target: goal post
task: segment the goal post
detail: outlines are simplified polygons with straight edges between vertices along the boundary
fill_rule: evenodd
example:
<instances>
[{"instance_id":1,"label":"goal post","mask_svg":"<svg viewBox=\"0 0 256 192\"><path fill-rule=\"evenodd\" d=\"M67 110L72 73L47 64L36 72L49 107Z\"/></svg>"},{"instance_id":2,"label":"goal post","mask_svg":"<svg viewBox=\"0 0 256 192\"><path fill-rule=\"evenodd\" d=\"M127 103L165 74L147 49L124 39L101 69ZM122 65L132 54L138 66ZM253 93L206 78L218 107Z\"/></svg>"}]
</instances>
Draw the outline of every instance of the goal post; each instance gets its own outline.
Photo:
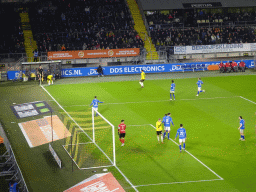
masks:
<instances>
[{"instance_id":1,"label":"goal post","mask_svg":"<svg viewBox=\"0 0 256 192\"><path fill-rule=\"evenodd\" d=\"M93 143L98 146L99 149L104 148L101 145L109 143L110 144L113 146L112 150L112 155L110 150L107 155L103 149L102 152L107 156L111 156L109 157L108 157L114 167L116 164L115 143L115 132L114 125L111 124L105 117L92 107L92 121L93 139ZM104 139L106 140L104 141L99 141L99 137L108 137ZM99 132L103 133L106 132L108 132L102 136L99 136L100 133ZM97 120L97 118L102 118L99 120ZM104 121L106 123L103 123ZM112 133L111 134L111 135L108 134ZM103 119L103 122L102 121ZM107 136L104 136L105 135Z\"/></svg>"},{"instance_id":2,"label":"goal post","mask_svg":"<svg viewBox=\"0 0 256 192\"><path fill-rule=\"evenodd\" d=\"M69 130L72 135L72 140L69 138L67 138L65 143L63 146L66 151L79 169L89 169L102 168L107 167L116 166L115 141L114 126L101 114L93 108L87 108L87 110L79 112L70 112L72 115L72 121L69 121Z\"/></svg>"},{"instance_id":3,"label":"goal post","mask_svg":"<svg viewBox=\"0 0 256 192\"><path fill-rule=\"evenodd\" d=\"M42 78L38 71L40 65L41 67L42 65L43 73L43 78L46 79L47 75L53 74L54 78L59 78L61 77L62 61L60 60L50 60L48 61L30 62L21 62L21 70L23 74L23 76L28 78L28 80L39 80L41 86L42 82L41 80Z\"/></svg>"}]
</instances>

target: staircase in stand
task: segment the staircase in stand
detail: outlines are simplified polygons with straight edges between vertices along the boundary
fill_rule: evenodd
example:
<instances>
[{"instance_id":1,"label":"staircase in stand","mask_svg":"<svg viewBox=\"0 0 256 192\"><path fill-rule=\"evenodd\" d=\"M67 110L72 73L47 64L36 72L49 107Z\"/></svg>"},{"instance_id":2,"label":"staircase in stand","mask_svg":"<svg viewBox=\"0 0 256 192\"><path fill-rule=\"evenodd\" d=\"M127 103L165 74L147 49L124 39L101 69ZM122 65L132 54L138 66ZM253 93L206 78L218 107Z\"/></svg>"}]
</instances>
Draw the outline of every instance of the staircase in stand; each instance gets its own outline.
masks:
<instances>
[{"instance_id":1,"label":"staircase in stand","mask_svg":"<svg viewBox=\"0 0 256 192\"><path fill-rule=\"evenodd\" d=\"M160 57L159 56L153 43L152 42L151 38L148 34L142 17L138 6L135 0L127 0L128 5L132 16L135 24L134 27L134 28L137 32L143 41L144 43L144 48L146 49L147 53L146 59L149 60L156 60Z\"/></svg>"},{"instance_id":2,"label":"staircase in stand","mask_svg":"<svg viewBox=\"0 0 256 192\"><path fill-rule=\"evenodd\" d=\"M33 51L37 49L37 44L35 40L34 41L33 36L30 23L29 22L29 17L28 13L20 13L21 23L24 36L24 44L26 53L28 60L26 61L31 62L33 61Z\"/></svg>"}]
</instances>

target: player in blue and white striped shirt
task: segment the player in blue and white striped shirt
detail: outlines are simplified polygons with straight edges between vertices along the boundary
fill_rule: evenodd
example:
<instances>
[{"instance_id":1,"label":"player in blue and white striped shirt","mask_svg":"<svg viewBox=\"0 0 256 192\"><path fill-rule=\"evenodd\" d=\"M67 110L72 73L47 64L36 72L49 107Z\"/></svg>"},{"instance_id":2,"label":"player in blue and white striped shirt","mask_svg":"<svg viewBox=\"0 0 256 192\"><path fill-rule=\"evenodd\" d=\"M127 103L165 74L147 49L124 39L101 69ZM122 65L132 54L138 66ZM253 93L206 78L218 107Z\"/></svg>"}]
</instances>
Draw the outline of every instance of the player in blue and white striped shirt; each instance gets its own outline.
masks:
<instances>
[{"instance_id":1,"label":"player in blue and white striped shirt","mask_svg":"<svg viewBox=\"0 0 256 192\"><path fill-rule=\"evenodd\" d=\"M91 102L90 106L93 105L93 107L96 112L96 116L98 116L97 112L98 110L98 103L104 103L100 101L99 101L95 95L95 99L93 99L92 104Z\"/></svg>"},{"instance_id":2,"label":"player in blue and white striped shirt","mask_svg":"<svg viewBox=\"0 0 256 192\"><path fill-rule=\"evenodd\" d=\"M240 132L241 138L238 140L245 141L244 132L245 126L245 122L243 118L241 117L243 116L239 116L240 124L239 128L237 129L240 129Z\"/></svg>"},{"instance_id":3,"label":"player in blue and white striped shirt","mask_svg":"<svg viewBox=\"0 0 256 192\"><path fill-rule=\"evenodd\" d=\"M182 152L182 148L181 145L183 141L183 148L185 151L185 145L186 135L186 131L184 127L183 129L183 124L180 124L180 127L177 131L177 133L175 139L176 141L176 138L179 134L179 141L180 145L179 146L180 152Z\"/></svg>"},{"instance_id":4,"label":"player in blue and white striped shirt","mask_svg":"<svg viewBox=\"0 0 256 192\"><path fill-rule=\"evenodd\" d=\"M200 91L201 92L205 92L205 90L201 90L201 87L203 83L201 79L202 78L198 78L198 82L196 83L198 86L198 91L196 96L199 96Z\"/></svg>"},{"instance_id":5,"label":"player in blue and white striped shirt","mask_svg":"<svg viewBox=\"0 0 256 192\"><path fill-rule=\"evenodd\" d=\"M170 100L172 100L172 95L173 93L173 97L175 101L175 94L174 96L175 92L175 84L173 79L172 82L170 90Z\"/></svg>"},{"instance_id":6,"label":"player in blue and white striped shirt","mask_svg":"<svg viewBox=\"0 0 256 192\"><path fill-rule=\"evenodd\" d=\"M163 119L164 127L165 132L164 133L163 140L165 138L166 134L167 131L168 133L168 140L170 140L169 135L170 137L170 124L171 122L174 127L174 124L171 117L169 116L172 114L168 113L167 116L166 115Z\"/></svg>"}]
</instances>

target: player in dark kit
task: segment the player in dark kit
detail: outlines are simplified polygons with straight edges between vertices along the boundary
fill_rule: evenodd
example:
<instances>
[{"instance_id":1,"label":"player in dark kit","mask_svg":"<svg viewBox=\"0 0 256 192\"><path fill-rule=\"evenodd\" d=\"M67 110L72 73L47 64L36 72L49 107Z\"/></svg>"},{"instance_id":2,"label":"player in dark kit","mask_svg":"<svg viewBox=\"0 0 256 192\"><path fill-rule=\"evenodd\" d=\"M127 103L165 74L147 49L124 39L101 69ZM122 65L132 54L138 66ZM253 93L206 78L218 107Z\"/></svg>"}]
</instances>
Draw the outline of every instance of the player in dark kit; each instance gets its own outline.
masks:
<instances>
[{"instance_id":1,"label":"player in dark kit","mask_svg":"<svg viewBox=\"0 0 256 192\"><path fill-rule=\"evenodd\" d=\"M125 146L124 145L125 140L124 140L126 132L125 133L126 125L124 124L124 120L121 120L121 124L119 124L118 129L119 139L122 144L121 146Z\"/></svg>"}]
</instances>

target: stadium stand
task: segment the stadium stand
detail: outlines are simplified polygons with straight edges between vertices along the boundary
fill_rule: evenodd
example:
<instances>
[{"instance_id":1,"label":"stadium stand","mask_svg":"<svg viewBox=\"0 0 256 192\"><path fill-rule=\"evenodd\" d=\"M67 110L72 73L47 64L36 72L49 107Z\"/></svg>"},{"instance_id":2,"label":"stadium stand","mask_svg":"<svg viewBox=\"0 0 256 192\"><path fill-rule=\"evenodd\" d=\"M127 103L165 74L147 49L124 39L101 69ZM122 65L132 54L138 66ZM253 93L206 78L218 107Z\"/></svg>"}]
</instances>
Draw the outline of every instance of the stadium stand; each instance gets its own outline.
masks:
<instances>
[{"instance_id":1,"label":"stadium stand","mask_svg":"<svg viewBox=\"0 0 256 192\"><path fill-rule=\"evenodd\" d=\"M3 18L8 18L6 19L1 19L1 25L2 31L1 29L0 44L0 53L20 53L25 51L24 47L23 38L23 33L20 24L20 19L18 11L13 5L5 4L1 4L0 9L0 17Z\"/></svg>"},{"instance_id":2,"label":"stadium stand","mask_svg":"<svg viewBox=\"0 0 256 192\"><path fill-rule=\"evenodd\" d=\"M146 17L149 24L152 28L168 28L171 26L176 27L180 27L181 25L185 27L197 27L199 23L201 27L202 26L209 26L209 23L213 25L245 24L256 24L255 18L256 16L255 11L249 12L242 8L238 11L234 13L230 10L222 8L214 11L210 9L197 9L197 11L185 10L171 10L166 12L162 12L158 11L149 12Z\"/></svg>"},{"instance_id":3,"label":"stadium stand","mask_svg":"<svg viewBox=\"0 0 256 192\"><path fill-rule=\"evenodd\" d=\"M204 27L200 28L186 28L182 29L178 28L162 29L151 29L150 32L154 43L158 46L167 46L190 45L199 45L220 44L243 43L255 43L255 38L254 29L250 27L244 27L240 26L238 27L218 27L208 28Z\"/></svg>"},{"instance_id":4,"label":"stadium stand","mask_svg":"<svg viewBox=\"0 0 256 192\"><path fill-rule=\"evenodd\" d=\"M80 0L76 1L68 0L64 1L60 0L51 3L42 1L41 4L37 5L35 9L30 8L29 13L33 34L38 43L38 48L39 52L44 51L77 50L111 49L116 48L143 48L143 42L133 27L133 21L125 0L107 0L100 3L99 0L92 0L84 1Z\"/></svg>"},{"instance_id":5,"label":"stadium stand","mask_svg":"<svg viewBox=\"0 0 256 192\"><path fill-rule=\"evenodd\" d=\"M198 45L221 44L244 43L255 43L255 30L251 25L256 23L255 14L254 10L248 11L243 8L237 8L234 12L234 9L222 8L217 9L198 9L195 11L190 9L186 10L152 11L147 12L146 17L149 24L150 32L153 42L157 47L162 46L171 46Z\"/></svg>"}]
</instances>

